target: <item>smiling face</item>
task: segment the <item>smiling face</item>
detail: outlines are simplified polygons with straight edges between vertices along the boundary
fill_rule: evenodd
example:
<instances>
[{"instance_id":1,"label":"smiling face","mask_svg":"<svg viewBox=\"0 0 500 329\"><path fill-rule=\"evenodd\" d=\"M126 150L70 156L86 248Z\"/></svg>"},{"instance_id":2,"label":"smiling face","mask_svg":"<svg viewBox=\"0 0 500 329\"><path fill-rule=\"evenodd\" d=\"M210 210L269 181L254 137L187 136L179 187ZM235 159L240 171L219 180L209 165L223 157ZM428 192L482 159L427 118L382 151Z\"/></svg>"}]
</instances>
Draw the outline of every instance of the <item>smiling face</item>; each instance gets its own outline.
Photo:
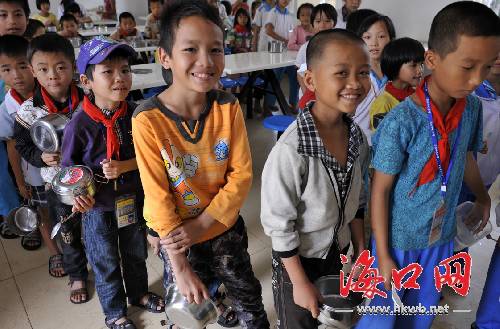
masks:
<instances>
[{"instance_id":1,"label":"smiling face","mask_svg":"<svg viewBox=\"0 0 500 329\"><path fill-rule=\"evenodd\" d=\"M457 42L457 49L454 51L442 57L437 53L432 50L426 51L425 61L426 65L432 72L432 79L441 92L450 97L457 99L465 97L471 93L486 77L495 65L500 49L500 37L474 37L463 35L459 35Z\"/></svg>"},{"instance_id":2,"label":"smiling face","mask_svg":"<svg viewBox=\"0 0 500 329\"><path fill-rule=\"evenodd\" d=\"M69 88L71 84L74 70L73 69L74 65L64 54L56 52L46 52L38 51L33 54L31 61L32 71L34 76L38 81L42 87L44 87L51 97L57 101L61 101L66 99Z\"/></svg>"},{"instance_id":3,"label":"smiling face","mask_svg":"<svg viewBox=\"0 0 500 329\"><path fill-rule=\"evenodd\" d=\"M109 109L114 108L118 103L125 100L132 86L132 76L128 60L125 58L116 58L111 60L107 60L95 65L92 75L92 79L89 79L85 76L81 76L81 81L85 88L92 90L95 96L95 102L98 107Z\"/></svg>"},{"instance_id":4,"label":"smiling face","mask_svg":"<svg viewBox=\"0 0 500 329\"><path fill-rule=\"evenodd\" d=\"M4 35L8 34L21 36L25 33L27 25L28 19L25 14L23 8L19 5L14 3L2 2L0 5L0 35Z\"/></svg>"},{"instance_id":5,"label":"smiling face","mask_svg":"<svg viewBox=\"0 0 500 329\"><path fill-rule=\"evenodd\" d=\"M371 61L379 61L381 56L382 51L387 44L390 40L390 36L386 26L383 21L378 21L371 25L367 31L363 33L362 38L365 42L368 47Z\"/></svg>"},{"instance_id":6,"label":"smiling face","mask_svg":"<svg viewBox=\"0 0 500 329\"><path fill-rule=\"evenodd\" d=\"M8 56L4 55L0 55L0 78L5 81L6 84L13 88L23 96L26 97L31 94L34 87L34 79L31 71L29 65L27 58L23 56L13 57Z\"/></svg>"},{"instance_id":7,"label":"smiling face","mask_svg":"<svg viewBox=\"0 0 500 329\"><path fill-rule=\"evenodd\" d=\"M326 108L349 114L353 114L358 106L365 97L369 90L371 85L369 76L370 68L368 55L365 48L359 44L351 41L331 41L324 48L322 57L314 62L311 68L306 71L304 81L309 89L315 93L317 101L322 108Z\"/></svg>"},{"instance_id":8,"label":"smiling face","mask_svg":"<svg viewBox=\"0 0 500 329\"><path fill-rule=\"evenodd\" d=\"M406 84L408 84L414 87L418 86L422 78L423 72L423 62L415 62L411 62L405 63L401 66L397 80Z\"/></svg>"},{"instance_id":9,"label":"smiling face","mask_svg":"<svg viewBox=\"0 0 500 329\"><path fill-rule=\"evenodd\" d=\"M201 93L205 93L212 89L218 81L224 68L223 34L221 28L213 23L201 17L195 16L182 19L179 24L175 33L175 37L171 55L168 55L162 47L159 51L161 64L167 69L171 69L173 77L173 82L172 86L179 87L183 90Z\"/></svg>"}]
</instances>

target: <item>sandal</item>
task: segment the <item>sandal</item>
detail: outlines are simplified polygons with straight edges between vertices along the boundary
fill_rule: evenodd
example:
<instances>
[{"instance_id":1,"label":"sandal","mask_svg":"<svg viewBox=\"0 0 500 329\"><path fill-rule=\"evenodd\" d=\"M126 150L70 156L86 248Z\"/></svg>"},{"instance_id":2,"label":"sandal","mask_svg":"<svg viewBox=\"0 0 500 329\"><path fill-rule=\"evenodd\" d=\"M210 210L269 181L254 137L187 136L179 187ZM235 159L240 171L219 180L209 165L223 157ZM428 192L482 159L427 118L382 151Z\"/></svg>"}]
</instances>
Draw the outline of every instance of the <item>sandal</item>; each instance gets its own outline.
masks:
<instances>
[{"instance_id":1,"label":"sandal","mask_svg":"<svg viewBox=\"0 0 500 329\"><path fill-rule=\"evenodd\" d=\"M226 306L223 302L226 297L224 293L217 292L216 297L216 305L220 313L217 322L221 327L231 328L236 326L239 324L239 320L237 316L236 311L230 306Z\"/></svg>"},{"instance_id":2,"label":"sandal","mask_svg":"<svg viewBox=\"0 0 500 329\"><path fill-rule=\"evenodd\" d=\"M110 321L109 322L106 318L105 322L107 327L111 329L136 329L136 327L133 322L129 319L126 319L123 323L117 324L116 325L116 321L118 321L118 319L114 319Z\"/></svg>"},{"instance_id":3,"label":"sandal","mask_svg":"<svg viewBox=\"0 0 500 329\"><path fill-rule=\"evenodd\" d=\"M53 277L59 278L62 277L66 276L68 274L64 271L63 264L63 258L62 254L57 254L49 257L49 274ZM61 273L61 272L56 271L62 268L62 274L58 274Z\"/></svg>"},{"instance_id":4,"label":"sandal","mask_svg":"<svg viewBox=\"0 0 500 329\"><path fill-rule=\"evenodd\" d=\"M6 222L0 222L0 236L4 239L15 239L19 237L20 236L12 232Z\"/></svg>"},{"instance_id":5,"label":"sandal","mask_svg":"<svg viewBox=\"0 0 500 329\"><path fill-rule=\"evenodd\" d=\"M70 302L74 304L81 304L85 303L89 301L89 294L86 285L86 281L82 281L84 282L84 287L70 291ZM75 281L70 280L68 284L71 288L74 282ZM76 301L76 297L80 296L80 301Z\"/></svg>"},{"instance_id":6,"label":"sandal","mask_svg":"<svg viewBox=\"0 0 500 329\"><path fill-rule=\"evenodd\" d=\"M163 300L160 296L154 293L150 292L147 293L148 297L147 301L145 305L140 303L140 298L138 301L134 301L130 303L133 306L135 306L145 310L152 313L160 313L164 312L165 306L163 305L162 307L161 303ZM158 307L160 307L159 311Z\"/></svg>"},{"instance_id":7,"label":"sandal","mask_svg":"<svg viewBox=\"0 0 500 329\"><path fill-rule=\"evenodd\" d=\"M42 244L41 237L41 235L38 229L31 233L21 238L21 244L24 249L30 251L35 250L40 248Z\"/></svg>"}]
</instances>

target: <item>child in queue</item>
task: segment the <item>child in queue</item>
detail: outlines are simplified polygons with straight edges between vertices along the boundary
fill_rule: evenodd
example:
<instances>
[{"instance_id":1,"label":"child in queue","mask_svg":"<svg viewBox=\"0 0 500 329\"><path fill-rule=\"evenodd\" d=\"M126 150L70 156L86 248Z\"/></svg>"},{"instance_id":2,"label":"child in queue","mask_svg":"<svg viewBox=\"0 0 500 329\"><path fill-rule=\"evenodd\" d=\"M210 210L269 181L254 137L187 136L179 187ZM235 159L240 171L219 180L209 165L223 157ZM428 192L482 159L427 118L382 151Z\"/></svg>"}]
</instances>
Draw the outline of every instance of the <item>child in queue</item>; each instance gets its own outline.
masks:
<instances>
[{"instance_id":1,"label":"child in queue","mask_svg":"<svg viewBox=\"0 0 500 329\"><path fill-rule=\"evenodd\" d=\"M122 12L119 16L119 27L114 33L110 35L110 38L114 40L123 40L129 37L143 38L142 37L141 33L137 30L136 26L136 22L134 17L131 13L127 12Z\"/></svg>"},{"instance_id":2,"label":"child in queue","mask_svg":"<svg viewBox=\"0 0 500 329\"><path fill-rule=\"evenodd\" d=\"M61 15L59 26L60 24L60 30L58 34L66 38L73 38L78 37L82 38L78 31L78 22L76 18L72 15L70 14L66 14L62 16Z\"/></svg>"},{"instance_id":3,"label":"child in queue","mask_svg":"<svg viewBox=\"0 0 500 329\"><path fill-rule=\"evenodd\" d=\"M297 9L297 18L300 22L300 24L294 28L289 38L287 48L289 50L293 50L298 51L303 44L314 34L314 29L312 25L311 14L314 7L311 3L304 3Z\"/></svg>"}]
</instances>

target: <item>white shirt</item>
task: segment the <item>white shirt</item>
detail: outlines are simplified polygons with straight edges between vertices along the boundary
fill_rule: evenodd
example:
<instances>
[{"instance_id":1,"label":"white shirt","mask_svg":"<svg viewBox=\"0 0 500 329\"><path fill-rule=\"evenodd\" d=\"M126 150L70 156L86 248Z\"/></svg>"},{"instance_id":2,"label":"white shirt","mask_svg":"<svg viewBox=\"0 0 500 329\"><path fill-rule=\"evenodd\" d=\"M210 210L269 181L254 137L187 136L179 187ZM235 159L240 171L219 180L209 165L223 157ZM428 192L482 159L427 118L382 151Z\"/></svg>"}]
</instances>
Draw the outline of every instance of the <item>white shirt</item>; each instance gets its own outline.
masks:
<instances>
[{"instance_id":1,"label":"white shirt","mask_svg":"<svg viewBox=\"0 0 500 329\"><path fill-rule=\"evenodd\" d=\"M343 20L342 10L343 6L342 6L338 9L336 9L337 13L337 22L335 26L335 28L344 29L346 29L346 24L347 22Z\"/></svg>"},{"instance_id":2,"label":"white shirt","mask_svg":"<svg viewBox=\"0 0 500 329\"><path fill-rule=\"evenodd\" d=\"M302 76L303 76L303 71L304 73L307 68L306 59L306 52L309 41L306 41L299 49L297 55L295 64L299 69L298 73Z\"/></svg>"},{"instance_id":3,"label":"white shirt","mask_svg":"<svg viewBox=\"0 0 500 329\"><path fill-rule=\"evenodd\" d=\"M15 100L11 94L11 89L6 94L4 102L0 106L0 139L8 140L13 138L13 133L15 121L15 117L21 105ZM21 163L22 170L25 182L31 186L39 186L44 185L39 168L33 166L22 158Z\"/></svg>"},{"instance_id":4,"label":"white shirt","mask_svg":"<svg viewBox=\"0 0 500 329\"><path fill-rule=\"evenodd\" d=\"M270 23L274 28L274 32L281 37L287 39L289 38L289 33L293 30L296 25L296 18L289 13L288 9L281 11L278 6L272 9L267 16L267 20L265 21L264 28ZM270 39L272 37L268 36Z\"/></svg>"},{"instance_id":5,"label":"white shirt","mask_svg":"<svg viewBox=\"0 0 500 329\"><path fill-rule=\"evenodd\" d=\"M488 150L487 154L477 153L477 161L484 184L488 186L493 183L500 172L500 96L495 100L493 100L480 98L483 108L483 139L487 144Z\"/></svg>"},{"instance_id":6,"label":"white shirt","mask_svg":"<svg viewBox=\"0 0 500 329\"><path fill-rule=\"evenodd\" d=\"M252 24L260 28L259 37L259 41L257 47L257 51L267 51L267 47L268 39L267 33L265 31L264 25L267 19L267 16L274 7L269 6L265 1L257 10L253 20Z\"/></svg>"}]
</instances>

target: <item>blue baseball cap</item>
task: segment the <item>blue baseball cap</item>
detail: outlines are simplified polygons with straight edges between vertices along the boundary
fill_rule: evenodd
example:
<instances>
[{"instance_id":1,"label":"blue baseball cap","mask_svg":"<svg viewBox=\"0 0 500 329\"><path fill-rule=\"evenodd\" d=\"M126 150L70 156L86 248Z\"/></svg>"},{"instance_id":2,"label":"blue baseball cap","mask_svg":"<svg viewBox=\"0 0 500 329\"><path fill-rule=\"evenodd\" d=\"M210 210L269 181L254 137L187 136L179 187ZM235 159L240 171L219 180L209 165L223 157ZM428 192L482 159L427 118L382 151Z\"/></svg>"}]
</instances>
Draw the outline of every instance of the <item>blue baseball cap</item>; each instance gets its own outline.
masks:
<instances>
[{"instance_id":1,"label":"blue baseball cap","mask_svg":"<svg viewBox=\"0 0 500 329\"><path fill-rule=\"evenodd\" d=\"M98 36L85 43L80 47L80 51L76 62L77 68L80 74L85 74L86 69L89 64L98 64L104 61L108 57L110 53L116 49L120 48L125 50L130 53L131 57L136 55L135 50L130 46L126 44L117 42L108 38L102 36Z\"/></svg>"}]
</instances>

